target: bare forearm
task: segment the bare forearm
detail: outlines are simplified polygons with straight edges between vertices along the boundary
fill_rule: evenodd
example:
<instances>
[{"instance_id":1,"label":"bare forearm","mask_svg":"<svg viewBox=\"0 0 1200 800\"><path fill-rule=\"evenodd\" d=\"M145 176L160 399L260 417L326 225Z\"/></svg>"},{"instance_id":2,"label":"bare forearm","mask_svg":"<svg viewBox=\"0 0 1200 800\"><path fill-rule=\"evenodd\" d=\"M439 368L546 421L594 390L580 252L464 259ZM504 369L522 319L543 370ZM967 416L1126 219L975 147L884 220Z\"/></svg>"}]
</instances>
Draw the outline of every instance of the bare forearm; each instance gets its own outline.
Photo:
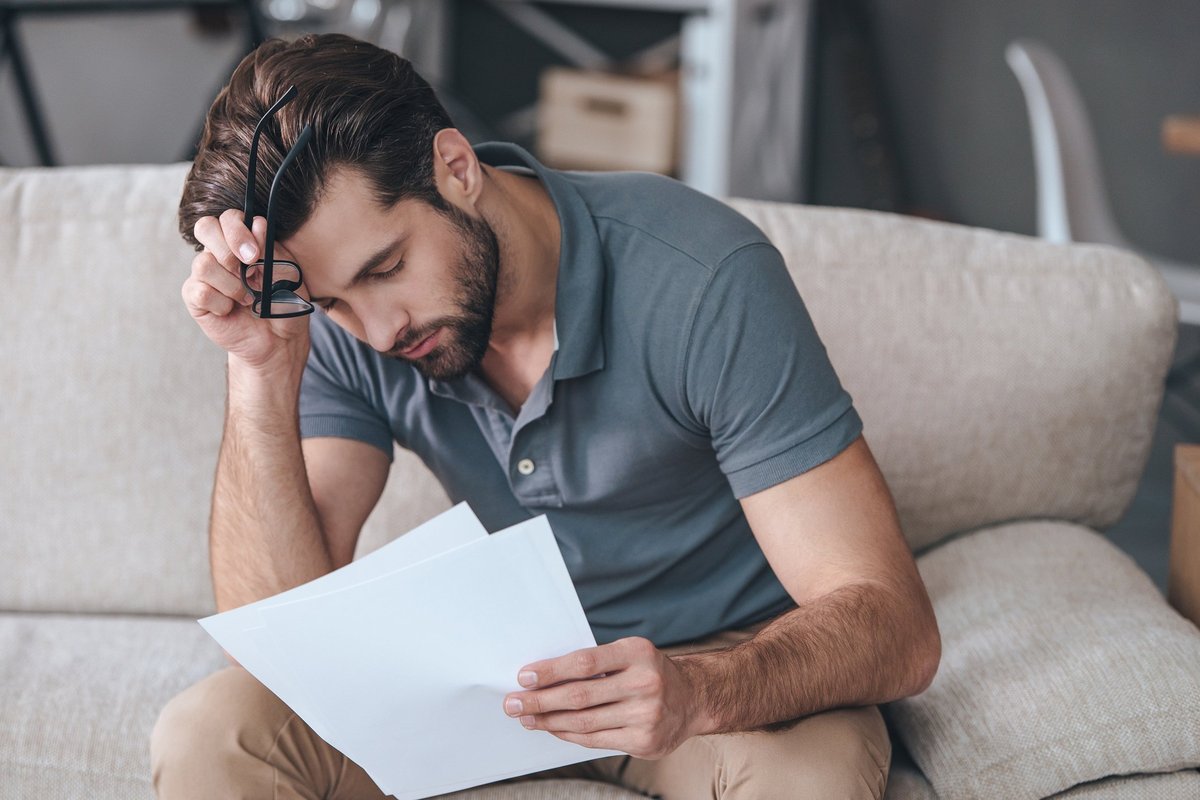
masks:
<instances>
[{"instance_id":1,"label":"bare forearm","mask_svg":"<svg viewBox=\"0 0 1200 800\"><path fill-rule=\"evenodd\" d=\"M331 571L332 565L310 490L300 444L297 407L300 367L265 375L246 370L231 358L229 369L229 391L225 427L214 487L210 533L210 559L217 605L220 610L237 607L292 587Z\"/></svg>"},{"instance_id":2,"label":"bare forearm","mask_svg":"<svg viewBox=\"0 0 1200 800\"><path fill-rule=\"evenodd\" d=\"M730 649L672 657L692 683L701 734L752 730L841 706L856 706L887 702L921 692L932 678L940 649L935 624L927 604L905 599L881 584L872 582L847 586L777 618L753 638Z\"/></svg>"}]
</instances>

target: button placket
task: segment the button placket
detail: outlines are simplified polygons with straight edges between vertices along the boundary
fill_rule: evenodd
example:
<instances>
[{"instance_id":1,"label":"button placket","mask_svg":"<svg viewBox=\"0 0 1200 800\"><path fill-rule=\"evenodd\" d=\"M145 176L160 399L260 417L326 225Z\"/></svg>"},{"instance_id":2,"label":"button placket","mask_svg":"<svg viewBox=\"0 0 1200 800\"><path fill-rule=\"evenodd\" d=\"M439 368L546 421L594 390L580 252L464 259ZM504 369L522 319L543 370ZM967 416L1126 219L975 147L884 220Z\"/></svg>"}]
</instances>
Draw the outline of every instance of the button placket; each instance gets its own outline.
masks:
<instances>
[{"instance_id":1,"label":"button placket","mask_svg":"<svg viewBox=\"0 0 1200 800\"><path fill-rule=\"evenodd\" d=\"M561 500L552 465L553 452L545 441L546 431L540 421L536 421L516 433L510 452L510 481L514 494L522 504L560 506Z\"/></svg>"}]
</instances>

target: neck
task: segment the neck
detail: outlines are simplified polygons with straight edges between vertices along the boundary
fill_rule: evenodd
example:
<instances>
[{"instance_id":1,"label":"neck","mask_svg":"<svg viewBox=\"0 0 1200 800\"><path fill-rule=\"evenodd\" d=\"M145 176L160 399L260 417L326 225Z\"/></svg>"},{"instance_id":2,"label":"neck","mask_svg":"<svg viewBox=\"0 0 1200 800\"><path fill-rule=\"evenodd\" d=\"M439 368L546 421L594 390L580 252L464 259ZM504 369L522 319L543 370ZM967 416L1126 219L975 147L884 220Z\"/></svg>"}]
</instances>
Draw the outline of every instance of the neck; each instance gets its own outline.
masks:
<instances>
[{"instance_id":1,"label":"neck","mask_svg":"<svg viewBox=\"0 0 1200 800\"><path fill-rule=\"evenodd\" d=\"M480 212L493 227L500 245L500 259L496 301L489 353L505 359L515 350L527 350L537 342L552 341L561 229L555 206L546 189L538 179L484 166L488 183L479 205Z\"/></svg>"}]
</instances>

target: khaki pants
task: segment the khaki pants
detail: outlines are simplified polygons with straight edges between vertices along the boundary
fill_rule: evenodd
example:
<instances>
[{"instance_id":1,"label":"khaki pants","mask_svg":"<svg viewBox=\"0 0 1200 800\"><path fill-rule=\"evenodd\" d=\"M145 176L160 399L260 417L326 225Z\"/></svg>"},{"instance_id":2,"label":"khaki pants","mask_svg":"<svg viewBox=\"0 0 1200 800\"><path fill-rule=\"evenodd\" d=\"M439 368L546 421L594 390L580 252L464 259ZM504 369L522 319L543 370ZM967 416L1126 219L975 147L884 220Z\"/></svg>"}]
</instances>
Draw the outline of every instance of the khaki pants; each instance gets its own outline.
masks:
<instances>
[{"instance_id":1,"label":"khaki pants","mask_svg":"<svg viewBox=\"0 0 1200 800\"><path fill-rule=\"evenodd\" d=\"M160 800L199 798L295 800L381 800L384 796L364 771L313 733L304 722L242 668L230 667L211 675L174 698L162 711L151 738L152 779ZM651 761L622 756L598 759L514 779L585 778L619 784L648 795L673 800L722 800L883 798L892 748L879 710L873 706L832 710L805 718L786 731L725 734L693 737L663 759ZM753 635L760 625L741 631L728 631L697 643L663 649L669 654L729 646Z\"/></svg>"}]
</instances>

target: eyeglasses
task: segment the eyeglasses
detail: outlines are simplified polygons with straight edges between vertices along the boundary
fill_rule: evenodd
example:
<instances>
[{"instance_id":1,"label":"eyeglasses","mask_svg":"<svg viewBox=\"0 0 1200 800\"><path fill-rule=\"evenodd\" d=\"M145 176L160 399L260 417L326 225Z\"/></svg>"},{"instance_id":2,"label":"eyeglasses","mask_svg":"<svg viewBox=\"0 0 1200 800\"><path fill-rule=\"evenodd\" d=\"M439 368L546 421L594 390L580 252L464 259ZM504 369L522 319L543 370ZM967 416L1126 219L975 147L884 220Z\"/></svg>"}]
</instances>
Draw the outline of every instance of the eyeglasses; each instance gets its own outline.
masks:
<instances>
[{"instance_id":1,"label":"eyeglasses","mask_svg":"<svg viewBox=\"0 0 1200 800\"><path fill-rule=\"evenodd\" d=\"M267 226L263 258L251 264L242 264L241 269L242 283L253 296L252 313L259 318L286 318L303 316L314 312L314 306L296 293L304 281L299 265L289 260L275 260L273 256L275 237L275 209L276 193L282 176L298 155L307 145L312 135L312 125L307 124L284 158L273 178L269 194L266 217ZM247 228L251 228L254 217L255 181L258 142L261 131L274 114L298 95L293 85L268 109L255 127L250 148L243 221ZM282 307L282 311L273 311L273 306Z\"/></svg>"}]
</instances>

